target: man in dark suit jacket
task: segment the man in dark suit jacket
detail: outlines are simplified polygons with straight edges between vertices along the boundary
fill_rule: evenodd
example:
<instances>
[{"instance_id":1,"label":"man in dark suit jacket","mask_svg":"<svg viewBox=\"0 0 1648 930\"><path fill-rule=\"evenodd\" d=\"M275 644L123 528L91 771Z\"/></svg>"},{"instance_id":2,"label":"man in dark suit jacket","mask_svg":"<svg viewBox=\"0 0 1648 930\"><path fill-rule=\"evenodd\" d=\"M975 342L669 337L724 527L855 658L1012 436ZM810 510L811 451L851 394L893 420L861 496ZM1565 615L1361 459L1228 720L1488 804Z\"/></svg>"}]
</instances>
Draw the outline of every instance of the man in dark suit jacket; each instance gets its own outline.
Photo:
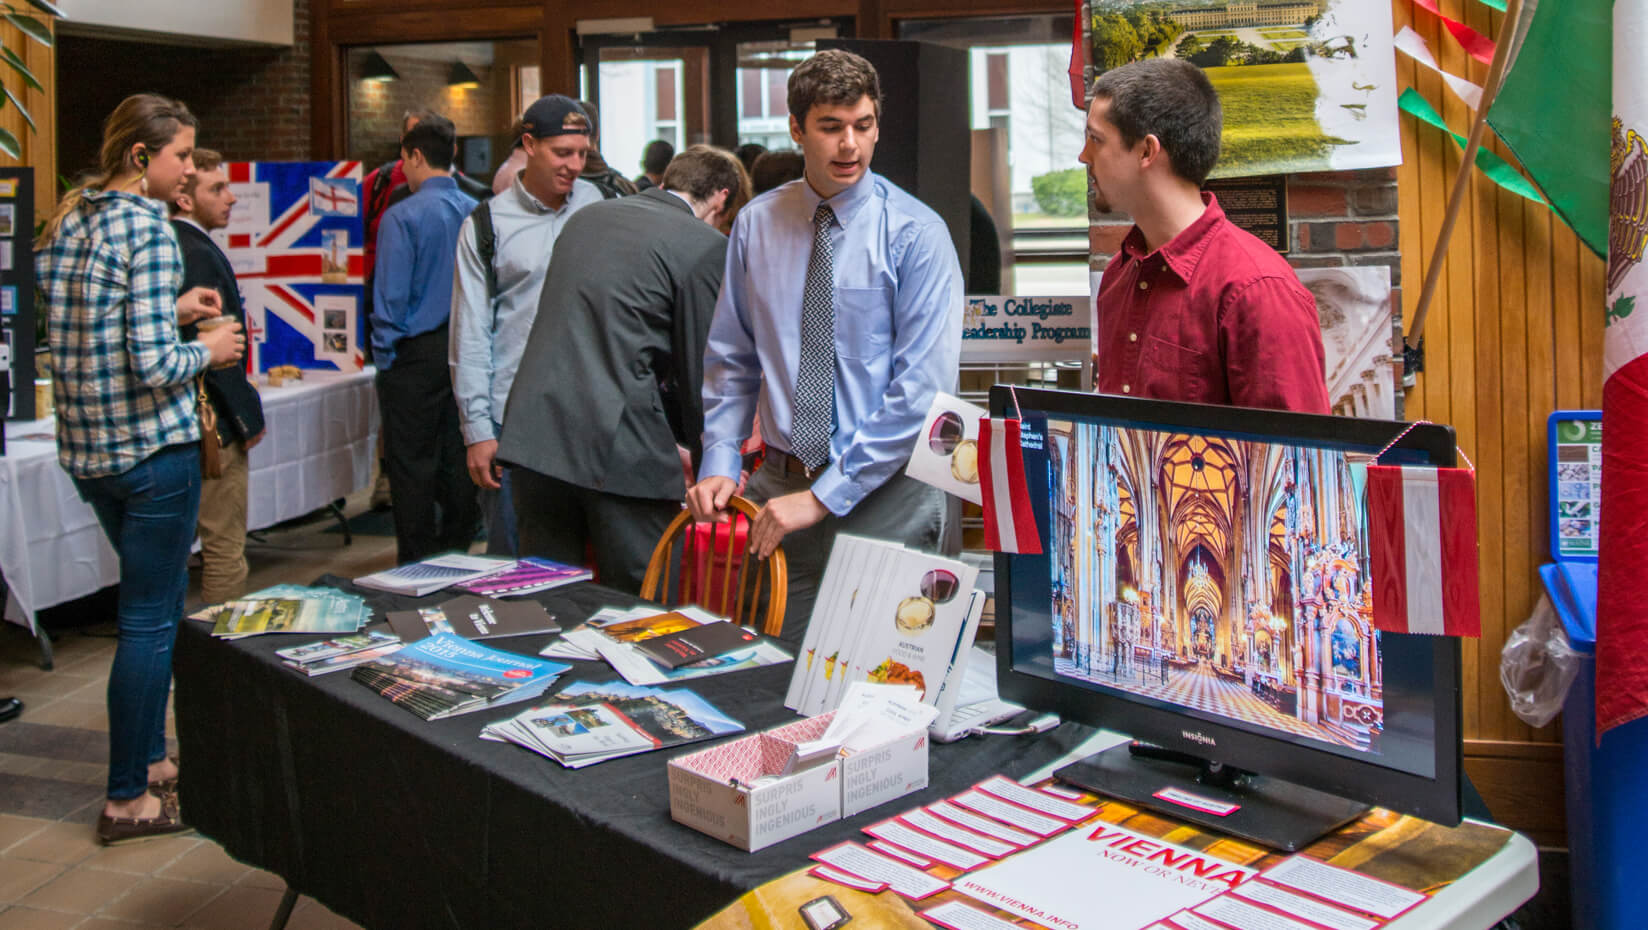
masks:
<instances>
[{"instance_id":1,"label":"man in dark suit jacket","mask_svg":"<svg viewBox=\"0 0 1648 930\"><path fill-rule=\"evenodd\" d=\"M631 592L638 591L652 549L669 521L680 512L686 481L677 445L688 448L696 466L703 418L700 388L703 352L724 269L726 238L719 231L751 196L747 174L730 152L696 145L671 161L660 186L633 196L588 205L570 218L557 241L536 317L506 407L497 459L512 466L520 552L580 565L591 543L601 582Z\"/></svg>"},{"instance_id":2,"label":"man in dark suit jacket","mask_svg":"<svg viewBox=\"0 0 1648 930\"><path fill-rule=\"evenodd\" d=\"M235 599L244 594L248 568L244 555L247 515L247 452L262 439L265 429L260 396L239 364L207 370L204 377L208 394L218 417L218 436L225 468L223 477L203 482L198 527L202 548L202 599L209 604ZM192 156L197 173L185 179L173 204L173 224L184 258L183 292L202 284L219 292L223 315L244 321L242 300L230 262L207 233L227 225L236 198L230 190L221 156L212 150L196 148ZM183 339L194 339L194 325L183 327Z\"/></svg>"}]
</instances>

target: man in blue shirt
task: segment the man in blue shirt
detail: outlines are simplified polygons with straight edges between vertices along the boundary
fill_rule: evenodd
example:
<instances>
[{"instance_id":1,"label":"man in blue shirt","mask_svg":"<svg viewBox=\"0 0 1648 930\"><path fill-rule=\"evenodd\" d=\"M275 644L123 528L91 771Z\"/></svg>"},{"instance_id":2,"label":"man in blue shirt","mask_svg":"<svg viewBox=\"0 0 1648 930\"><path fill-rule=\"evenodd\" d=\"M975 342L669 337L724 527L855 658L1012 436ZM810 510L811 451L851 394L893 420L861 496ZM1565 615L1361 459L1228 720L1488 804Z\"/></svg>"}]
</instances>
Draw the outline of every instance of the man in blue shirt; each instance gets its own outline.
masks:
<instances>
[{"instance_id":1,"label":"man in blue shirt","mask_svg":"<svg viewBox=\"0 0 1648 930\"><path fill-rule=\"evenodd\" d=\"M789 562L789 596L782 638L798 641L807 622L833 539L840 531L894 540L922 550L939 548L948 509L942 493L903 475L910 449L936 392L953 390L958 374L964 294L959 262L943 219L912 196L868 170L879 130L880 80L868 60L844 51L829 49L800 64L787 85L791 135L804 154L805 176L757 198L740 214L730 237L724 279L705 354L703 459L698 482L687 494L688 505L700 521L722 513L739 475L739 449L759 408L767 458L747 486L746 495L763 506L751 530L751 547L764 559L782 542Z\"/></svg>"},{"instance_id":2,"label":"man in blue shirt","mask_svg":"<svg viewBox=\"0 0 1648 930\"><path fill-rule=\"evenodd\" d=\"M477 202L460 191L449 173L456 149L455 129L448 119L431 114L412 127L402 139L403 166L412 195L386 211L380 223L372 309L374 362L379 369L376 382L385 437L385 469L393 492L398 561L404 564L447 550L467 551L479 525L479 509L475 488L468 478L465 449L448 369L448 332L457 238L464 221Z\"/></svg>"}]
</instances>

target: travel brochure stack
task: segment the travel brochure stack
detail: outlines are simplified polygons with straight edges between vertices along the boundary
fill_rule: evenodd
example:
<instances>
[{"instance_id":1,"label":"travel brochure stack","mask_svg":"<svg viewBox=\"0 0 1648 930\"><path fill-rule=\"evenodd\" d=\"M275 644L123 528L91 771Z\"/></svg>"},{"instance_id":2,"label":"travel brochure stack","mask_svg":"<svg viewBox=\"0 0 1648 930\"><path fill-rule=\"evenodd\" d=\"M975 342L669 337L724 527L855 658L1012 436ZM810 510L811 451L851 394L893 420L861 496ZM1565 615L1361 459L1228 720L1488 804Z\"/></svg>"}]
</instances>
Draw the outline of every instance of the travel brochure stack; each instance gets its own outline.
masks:
<instances>
[{"instance_id":1,"label":"travel brochure stack","mask_svg":"<svg viewBox=\"0 0 1648 930\"><path fill-rule=\"evenodd\" d=\"M385 618L394 632L403 642L412 643L436 634L449 633L473 640L480 640L557 632L560 628L552 616L537 602L526 600L505 601L489 597L462 595L434 607L388 612Z\"/></svg>"},{"instance_id":2,"label":"travel brochure stack","mask_svg":"<svg viewBox=\"0 0 1648 930\"><path fill-rule=\"evenodd\" d=\"M353 582L359 586L391 593L420 597L450 587L487 597L520 596L587 579L592 575L588 569L534 557L517 560L449 553L357 578Z\"/></svg>"},{"instance_id":3,"label":"travel brochure stack","mask_svg":"<svg viewBox=\"0 0 1648 930\"><path fill-rule=\"evenodd\" d=\"M396 635L379 631L363 633L277 650L276 654L289 667L311 677L352 668L357 665L383 657L404 645Z\"/></svg>"},{"instance_id":4,"label":"travel brochure stack","mask_svg":"<svg viewBox=\"0 0 1648 930\"><path fill-rule=\"evenodd\" d=\"M308 587L283 584L264 589L240 599L213 606L192 615L192 619L213 621L212 635L217 638L232 639L267 633L345 634L358 632L371 619L372 611L360 596L325 587Z\"/></svg>"},{"instance_id":5,"label":"travel brochure stack","mask_svg":"<svg viewBox=\"0 0 1648 930\"><path fill-rule=\"evenodd\" d=\"M641 648L641 644L673 634L719 634L706 628L717 624L740 629L724 619L689 605L661 613L654 605L626 609L609 607L597 612L585 623L562 634L561 638L540 651L540 655L561 659L604 660L633 685L646 686L686 680L779 663L793 659L790 653L769 640L728 631L723 641L730 644L728 649L691 662L671 667L666 660Z\"/></svg>"},{"instance_id":6,"label":"travel brochure stack","mask_svg":"<svg viewBox=\"0 0 1648 930\"><path fill-rule=\"evenodd\" d=\"M961 561L907 549L897 543L841 534L833 547L784 704L808 717L837 708L851 682L910 685L920 690L926 703L935 705L960 649L964 655L977 568Z\"/></svg>"},{"instance_id":7,"label":"travel brochure stack","mask_svg":"<svg viewBox=\"0 0 1648 930\"><path fill-rule=\"evenodd\" d=\"M516 716L487 726L480 735L485 739L511 742L554 759L567 768L577 768L624 756L706 740L744 731L742 723L726 716L691 690L631 686L612 682L597 684L577 682L555 694L550 703L535 707Z\"/></svg>"},{"instance_id":8,"label":"travel brochure stack","mask_svg":"<svg viewBox=\"0 0 1648 930\"><path fill-rule=\"evenodd\" d=\"M351 677L423 719L435 720L540 697L558 674L571 667L563 663L548 662L483 646L451 633L438 633L355 667Z\"/></svg>"}]
</instances>

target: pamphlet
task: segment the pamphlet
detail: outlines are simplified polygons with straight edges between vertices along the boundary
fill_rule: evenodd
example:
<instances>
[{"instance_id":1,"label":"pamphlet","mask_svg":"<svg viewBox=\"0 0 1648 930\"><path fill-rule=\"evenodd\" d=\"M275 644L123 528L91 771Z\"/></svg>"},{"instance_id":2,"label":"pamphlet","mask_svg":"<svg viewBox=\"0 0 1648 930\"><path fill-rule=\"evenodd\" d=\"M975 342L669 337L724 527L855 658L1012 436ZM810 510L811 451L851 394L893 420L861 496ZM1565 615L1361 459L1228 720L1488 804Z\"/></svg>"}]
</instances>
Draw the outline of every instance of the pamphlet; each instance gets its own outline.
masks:
<instances>
[{"instance_id":1,"label":"pamphlet","mask_svg":"<svg viewBox=\"0 0 1648 930\"><path fill-rule=\"evenodd\" d=\"M592 578L591 570L581 566L573 566L538 557L525 557L515 561L514 566L503 571L480 579L455 585L457 589L485 597L508 597L525 595Z\"/></svg>"},{"instance_id":2,"label":"pamphlet","mask_svg":"<svg viewBox=\"0 0 1648 930\"><path fill-rule=\"evenodd\" d=\"M936 395L912 450L906 474L910 477L977 505L982 503L979 462L978 433L980 419L989 415L985 409L941 391Z\"/></svg>"},{"instance_id":3,"label":"pamphlet","mask_svg":"<svg viewBox=\"0 0 1648 930\"><path fill-rule=\"evenodd\" d=\"M743 731L745 726L722 713L693 692L683 689L644 688L614 683L596 684L577 682L556 693L550 703L533 708L507 720L489 725L482 731L482 738L512 742L552 758L569 768L577 768L628 755L700 741Z\"/></svg>"},{"instance_id":4,"label":"pamphlet","mask_svg":"<svg viewBox=\"0 0 1648 930\"><path fill-rule=\"evenodd\" d=\"M419 597L456 584L470 582L508 570L515 565L514 561L453 553L449 553L357 578L353 582L359 586L393 593Z\"/></svg>"},{"instance_id":5,"label":"pamphlet","mask_svg":"<svg viewBox=\"0 0 1648 930\"><path fill-rule=\"evenodd\" d=\"M356 667L352 677L424 719L433 720L533 698L541 694L558 674L570 666L492 649L449 633L440 633L406 646L386 656Z\"/></svg>"},{"instance_id":6,"label":"pamphlet","mask_svg":"<svg viewBox=\"0 0 1648 930\"><path fill-rule=\"evenodd\" d=\"M640 607L627 610L608 608L598 612L583 624L564 632L558 641L545 647L539 654L564 659L598 658L605 660L631 684L643 686L675 682L789 661L793 655L772 641L761 637L746 647L671 669L663 668L639 649L637 644L668 634L726 620L695 607L683 606L673 611L661 612L655 607Z\"/></svg>"},{"instance_id":7,"label":"pamphlet","mask_svg":"<svg viewBox=\"0 0 1648 930\"><path fill-rule=\"evenodd\" d=\"M759 639L758 635L728 621L718 621L639 642L636 647L649 658L665 668L669 669L715 657L734 650L745 648Z\"/></svg>"},{"instance_id":8,"label":"pamphlet","mask_svg":"<svg viewBox=\"0 0 1648 930\"><path fill-rule=\"evenodd\" d=\"M555 632L560 629L553 617L538 603L528 600L502 600L463 594L438 606L412 610L387 612L386 619L395 633L405 642L415 642L439 633L451 633L473 640L480 640Z\"/></svg>"},{"instance_id":9,"label":"pamphlet","mask_svg":"<svg viewBox=\"0 0 1648 930\"><path fill-rule=\"evenodd\" d=\"M238 638L265 633L352 633L360 629L366 618L366 610L360 599L336 592L337 596L251 599L228 602L215 617L212 635L219 638Z\"/></svg>"}]
</instances>

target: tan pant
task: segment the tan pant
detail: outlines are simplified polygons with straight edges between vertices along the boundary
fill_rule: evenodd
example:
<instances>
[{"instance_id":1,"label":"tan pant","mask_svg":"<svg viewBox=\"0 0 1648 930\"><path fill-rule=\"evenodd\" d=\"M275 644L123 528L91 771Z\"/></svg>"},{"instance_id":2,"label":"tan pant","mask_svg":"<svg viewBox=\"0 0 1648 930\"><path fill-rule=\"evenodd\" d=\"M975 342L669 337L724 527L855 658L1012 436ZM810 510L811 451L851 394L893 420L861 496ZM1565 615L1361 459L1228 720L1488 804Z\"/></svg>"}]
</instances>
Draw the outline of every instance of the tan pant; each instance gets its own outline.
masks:
<instances>
[{"instance_id":1,"label":"tan pant","mask_svg":"<svg viewBox=\"0 0 1648 930\"><path fill-rule=\"evenodd\" d=\"M202 546L203 563L201 589L203 603L214 604L238 598L245 593L248 565L244 555L248 508L248 460L244 442L235 442L221 449L225 470L222 478L202 481L198 531Z\"/></svg>"}]
</instances>

